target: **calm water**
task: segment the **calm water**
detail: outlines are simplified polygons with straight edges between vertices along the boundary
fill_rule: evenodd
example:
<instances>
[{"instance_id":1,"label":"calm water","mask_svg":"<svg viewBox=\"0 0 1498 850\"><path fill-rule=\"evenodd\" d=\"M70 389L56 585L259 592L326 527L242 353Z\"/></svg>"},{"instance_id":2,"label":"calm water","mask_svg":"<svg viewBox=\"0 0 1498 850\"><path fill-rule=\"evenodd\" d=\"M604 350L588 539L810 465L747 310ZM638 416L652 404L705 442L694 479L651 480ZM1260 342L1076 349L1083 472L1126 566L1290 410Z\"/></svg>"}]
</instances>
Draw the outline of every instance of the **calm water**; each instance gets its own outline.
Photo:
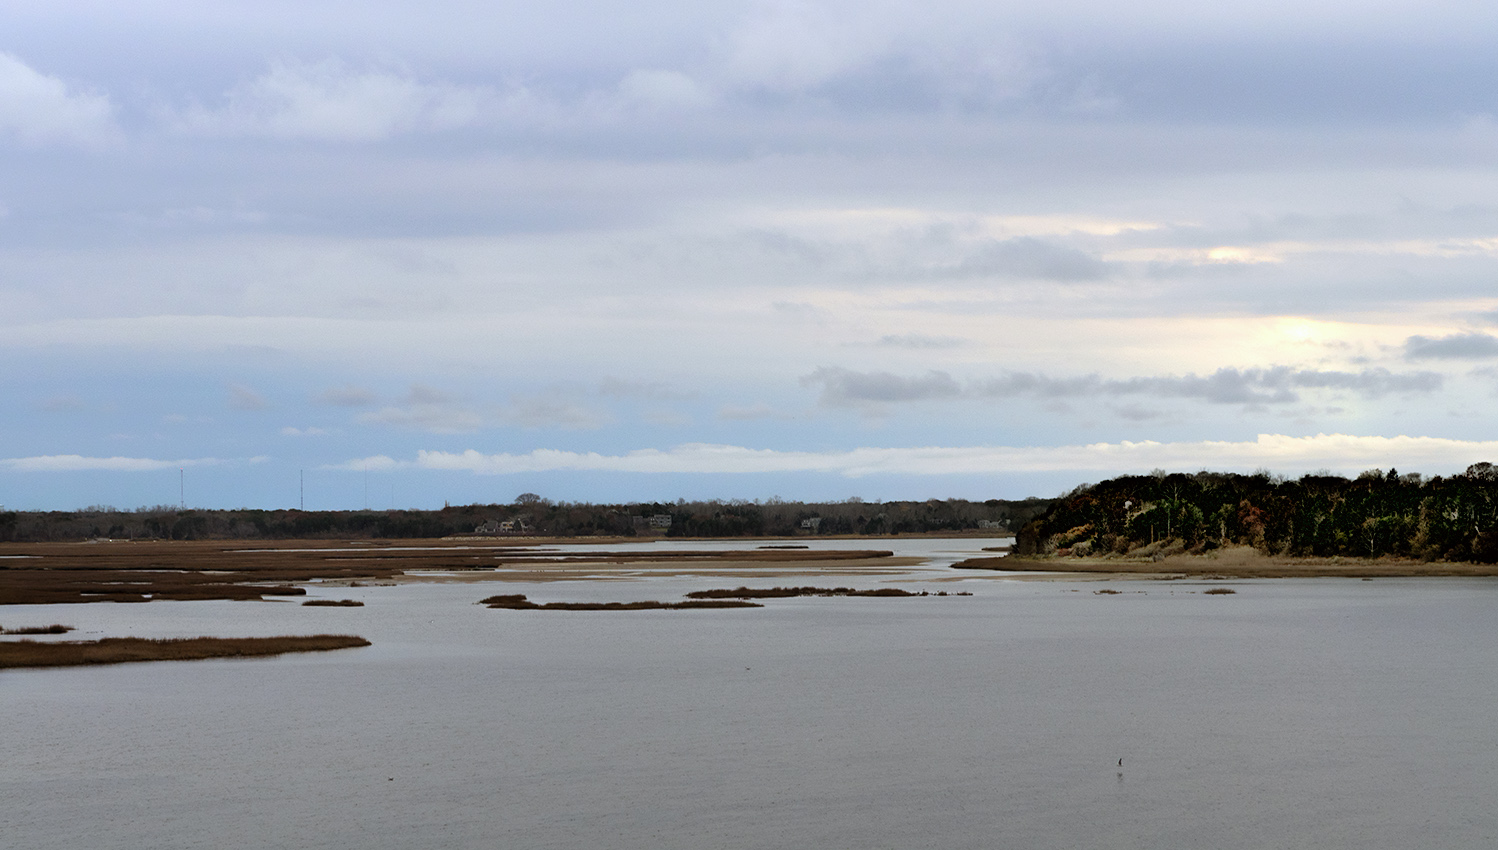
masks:
<instances>
[{"instance_id":1,"label":"calm water","mask_svg":"<svg viewBox=\"0 0 1498 850\"><path fill-rule=\"evenodd\" d=\"M1204 596L1193 582L1024 583L987 575L940 586L919 569L901 587L973 591L973 598L772 600L766 609L567 613L488 610L472 603L492 592L526 592L536 599L668 599L724 580L658 577L634 582L432 585L327 590L319 595L364 599L364 609L320 609L279 602L9 607L0 610L4 624L70 622L86 633L170 635L359 632L376 643L367 649L283 658L0 672L0 846L22 848L804 848L1468 848L1498 845L1498 583L1469 580L1235 582L1236 595Z\"/></svg>"}]
</instances>

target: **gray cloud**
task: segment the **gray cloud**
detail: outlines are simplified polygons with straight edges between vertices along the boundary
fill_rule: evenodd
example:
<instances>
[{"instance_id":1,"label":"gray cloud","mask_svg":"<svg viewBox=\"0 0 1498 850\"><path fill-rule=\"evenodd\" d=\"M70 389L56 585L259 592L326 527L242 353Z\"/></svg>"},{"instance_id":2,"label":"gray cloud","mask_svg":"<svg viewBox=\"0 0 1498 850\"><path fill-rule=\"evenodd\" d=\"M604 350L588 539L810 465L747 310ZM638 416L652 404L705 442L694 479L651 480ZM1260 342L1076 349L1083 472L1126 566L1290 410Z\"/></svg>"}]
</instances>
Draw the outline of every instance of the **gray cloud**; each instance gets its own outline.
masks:
<instances>
[{"instance_id":1,"label":"gray cloud","mask_svg":"<svg viewBox=\"0 0 1498 850\"><path fill-rule=\"evenodd\" d=\"M477 431L485 424L485 418L477 412L464 408L446 405L417 404L408 406L388 406L358 415L357 421L366 424L379 424L443 434L466 433Z\"/></svg>"},{"instance_id":2,"label":"gray cloud","mask_svg":"<svg viewBox=\"0 0 1498 850\"><path fill-rule=\"evenodd\" d=\"M922 350L952 348L959 347L965 344L964 340L952 337L937 337L913 333L897 335L884 335L873 345L883 348L898 348Z\"/></svg>"},{"instance_id":3,"label":"gray cloud","mask_svg":"<svg viewBox=\"0 0 1498 850\"><path fill-rule=\"evenodd\" d=\"M1410 360L1431 359L1485 359L1498 357L1498 338L1482 333L1468 333L1435 338L1416 335L1408 338L1405 344L1405 357Z\"/></svg>"},{"instance_id":4,"label":"gray cloud","mask_svg":"<svg viewBox=\"0 0 1498 850\"><path fill-rule=\"evenodd\" d=\"M238 383L229 384L230 397L228 404L231 409L251 411L270 408L268 401L258 393L246 386Z\"/></svg>"},{"instance_id":5,"label":"gray cloud","mask_svg":"<svg viewBox=\"0 0 1498 850\"><path fill-rule=\"evenodd\" d=\"M992 241L966 258L951 271L958 276L995 276L1012 278L1073 282L1097 280L1107 276L1110 268L1107 264L1080 250L1057 245L1031 237Z\"/></svg>"},{"instance_id":6,"label":"gray cloud","mask_svg":"<svg viewBox=\"0 0 1498 850\"><path fill-rule=\"evenodd\" d=\"M884 372L863 373L826 366L800 379L803 386L821 385L823 404L844 405L859 403L920 401L961 397L1000 399L1026 396L1053 399L1099 396L1137 396L1192 399L1214 404L1269 405L1299 402L1298 390L1319 389L1348 391L1369 399L1396 392L1419 393L1436 391L1443 386L1440 374L1429 372L1396 374L1382 368L1359 371L1301 370L1281 366L1264 369L1220 369L1208 375L1148 376L1108 380L1097 375L1054 377L1036 373L1014 372L960 386L948 373L933 371L923 376L904 377ZM1145 408L1128 407L1128 418L1145 418Z\"/></svg>"},{"instance_id":7,"label":"gray cloud","mask_svg":"<svg viewBox=\"0 0 1498 850\"><path fill-rule=\"evenodd\" d=\"M865 403L921 401L957 397L962 394L962 389L948 373L933 370L923 376L905 377L885 372L862 373L835 367L822 367L800 379L802 386L821 386L821 403L836 406Z\"/></svg>"},{"instance_id":8,"label":"gray cloud","mask_svg":"<svg viewBox=\"0 0 1498 850\"><path fill-rule=\"evenodd\" d=\"M515 398L511 407L504 415L506 421L527 428L560 428L568 430L595 430L610 422L608 416L570 400L560 393L549 393L541 395Z\"/></svg>"},{"instance_id":9,"label":"gray cloud","mask_svg":"<svg viewBox=\"0 0 1498 850\"><path fill-rule=\"evenodd\" d=\"M352 385L341 387L329 388L313 397L314 402L327 405L346 407L359 407L372 405L378 400L376 395L370 390Z\"/></svg>"},{"instance_id":10,"label":"gray cloud","mask_svg":"<svg viewBox=\"0 0 1498 850\"><path fill-rule=\"evenodd\" d=\"M1281 366L1265 369L1220 369L1208 375L1154 376L1105 380L1095 375L1076 378L1055 378L1029 373L1013 373L976 385L976 392L989 397L1028 395L1051 397L1097 394L1117 396L1128 395L1194 399L1216 404L1284 404L1300 401L1297 389L1330 389L1351 391L1368 398L1376 398L1391 392L1429 392L1441 388L1442 377L1435 373L1394 374L1384 369L1372 369L1356 372L1301 370Z\"/></svg>"},{"instance_id":11,"label":"gray cloud","mask_svg":"<svg viewBox=\"0 0 1498 850\"><path fill-rule=\"evenodd\" d=\"M696 397L698 393L678 390L663 382L635 381L609 377L602 380L598 387L599 394L610 397L643 399L657 401L673 401L688 400Z\"/></svg>"}]
</instances>

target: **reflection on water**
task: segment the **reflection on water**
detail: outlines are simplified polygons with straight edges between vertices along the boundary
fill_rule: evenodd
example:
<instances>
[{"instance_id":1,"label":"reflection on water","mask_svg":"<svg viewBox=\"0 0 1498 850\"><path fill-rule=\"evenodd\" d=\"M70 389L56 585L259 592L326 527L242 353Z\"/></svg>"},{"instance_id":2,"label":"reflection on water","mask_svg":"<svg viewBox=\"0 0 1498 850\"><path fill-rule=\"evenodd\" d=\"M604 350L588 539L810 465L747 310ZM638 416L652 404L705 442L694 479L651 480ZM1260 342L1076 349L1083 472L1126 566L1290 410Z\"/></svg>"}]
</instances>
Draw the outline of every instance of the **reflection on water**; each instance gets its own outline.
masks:
<instances>
[{"instance_id":1,"label":"reflection on water","mask_svg":"<svg viewBox=\"0 0 1498 850\"><path fill-rule=\"evenodd\" d=\"M954 584L922 584L932 574L915 569L905 587L973 590L975 597L771 600L765 609L569 613L490 610L474 604L486 589L448 583L317 590L318 595L364 600L365 608L303 608L294 602L105 604L0 608L1 623L68 622L88 633L168 635L357 632L376 642L370 649L279 658L0 673L0 844L29 848L252 847L385 848L1340 847L1490 847L1498 830L1490 789L1498 786L1498 608L1490 580L1290 580L1235 583L1236 595L1203 596L1204 583L1128 581L1120 595L1095 595L1100 583L1018 583L987 574ZM665 599L716 585L712 578L673 577L614 583L507 584L534 599ZM956 550L970 541L919 541Z\"/></svg>"}]
</instances>

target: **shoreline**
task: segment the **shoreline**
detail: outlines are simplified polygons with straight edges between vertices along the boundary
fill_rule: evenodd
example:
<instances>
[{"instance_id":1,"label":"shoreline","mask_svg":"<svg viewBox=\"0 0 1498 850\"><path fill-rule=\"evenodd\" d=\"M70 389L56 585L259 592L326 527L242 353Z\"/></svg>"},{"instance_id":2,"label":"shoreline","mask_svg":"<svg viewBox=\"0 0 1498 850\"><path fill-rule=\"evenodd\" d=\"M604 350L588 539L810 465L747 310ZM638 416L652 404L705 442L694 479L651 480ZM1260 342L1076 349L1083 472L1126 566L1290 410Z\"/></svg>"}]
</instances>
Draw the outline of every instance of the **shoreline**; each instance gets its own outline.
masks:
<instances>
[{"instance_id":1,"label":"shoreline","mask_svg":"<svg viewBox=\"0 0 1498 850\"><path fill-rule=\"evenodd\" d=\"M1158 559L1098 556L1011 555L1000 558L973 558L954 565L954 569L1041 573L1035 578L1043 580L1049 574L1090 577L1243 579L1266 578L1381 578L1498 577L1498 564L1432 561L1387 557L1368 559L1341 557L1298 557L1266 555L1249 546L1221 548L1201 555L1175 554Z\"/></svg>"}]
</instances>

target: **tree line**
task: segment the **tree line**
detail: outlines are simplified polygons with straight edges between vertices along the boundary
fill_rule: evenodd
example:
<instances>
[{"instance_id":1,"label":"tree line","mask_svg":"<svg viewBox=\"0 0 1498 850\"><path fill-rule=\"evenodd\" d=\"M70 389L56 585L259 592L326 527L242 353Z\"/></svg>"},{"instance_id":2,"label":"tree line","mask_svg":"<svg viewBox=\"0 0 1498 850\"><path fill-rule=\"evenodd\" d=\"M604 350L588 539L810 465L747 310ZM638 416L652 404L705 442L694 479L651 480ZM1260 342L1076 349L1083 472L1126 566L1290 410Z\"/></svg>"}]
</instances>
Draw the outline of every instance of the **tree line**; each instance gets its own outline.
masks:
<instances>
[{"instance_id":1,"label":"tree line","mask_svg":"<svg viewBox=\"0 0 1498 850\"><path fill-rule=\"evenodd\" d=\"M1262 472L1250 475L1209 472L1124 476L1075 489L1017 531L1016 554L1166 554L1179 551L1200 552L1231 544L1249 545L1267 554L1301 556L1405 557L1426 560L1498 562L1498 468L1487 462L1471 465L1460 475L1431 477L1374 469L1352 478L1317 472L1292 480Z\"/></svg>"},{"instance_id":2,"label":"tree line","mask_svg":"<svg viewBox=\"0 0 1498 850\"><path fill-rule=\"evenodd\" d=\"M433 538L475 534L476 529L512 523L506 534L521 536L579 537L600 536L732 537L818 535L865 535L980 531L1003 535L1043 512L1051 499L967 501L962 499L879 502L848 501L808 503L772 499L767 501L703 501L651 502L604 505L552 501L524 493L512 503L451 506L436 510L322 511L233 509L229 510L183 510L171 505L127 510L97 505L78 511L0 512L0 541L32 542L96 539L256 539ZM649 522L654 516L667 518L654 527Z\"/></svg>"}]
</instances>

